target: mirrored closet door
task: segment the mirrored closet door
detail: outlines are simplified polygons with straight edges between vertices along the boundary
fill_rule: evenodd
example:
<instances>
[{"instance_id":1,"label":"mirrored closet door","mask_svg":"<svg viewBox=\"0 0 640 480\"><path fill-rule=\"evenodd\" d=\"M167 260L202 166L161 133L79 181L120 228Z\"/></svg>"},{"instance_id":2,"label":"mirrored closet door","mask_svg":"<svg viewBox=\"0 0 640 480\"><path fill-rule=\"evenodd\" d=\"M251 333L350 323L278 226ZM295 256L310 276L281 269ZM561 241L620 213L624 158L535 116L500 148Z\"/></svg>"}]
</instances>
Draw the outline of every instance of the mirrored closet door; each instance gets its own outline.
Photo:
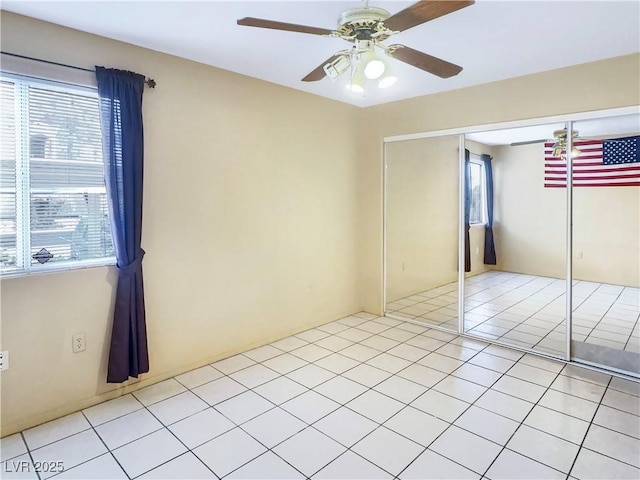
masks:
<instances>
[{"instance_id":1,"label":"mirrored closet door","mask_svg":"<svg viewBox=\"0 0 640 480\"><path fill-rule=\"evenodd\" d=\"M573 185L572 330L571 355L575 360L633 374L640 374L640 241L640 163L638 159L638 143L640 139L640 115L635 114L574 122L574 149L572 175Z\"/></svg>"},{"instance_id":2,"label":"mirrored closet door","mask_svg":"<svg viewBox=\"0 0 640 480\"><path fill-rule=\"evenodd\" d=\"M620 109L550 118L548 122L517 122L498 129L457 130L453 136L426 132L421 138L402 139L398 137L385 140L385 315L420 323L520 349L640 377L640 115L638 106Z\"/></svg>"},{"instance_id":3,"label":"mirrored closet door","mask_svg":"<svg viewBox=\"0 0 640 480\"><path fill-rule=\"evenodd\" d=\"M564 128L563 123L471 133L465 135L466 200L465 211L465 229L469 232L465 239L466 261L464 309L464 333L554 356L566 357L566 247L567 205L566 192L549 184L545 168L548 151L548 139L554 138L553 133Z\"/></svg>"},{"instance_id":4,"label":"mirrored closet door","mask_svg":"<svg viewBox=\"0 0 640 480\"><path fill-rule=\"evenodd\" d=\"M388 316L407 319L458 331L458 233L459 135L452 135L385 143L386 191L385 199L386 251L385 266L386 300L385 311Z\"/></svg>"}]
</instances>

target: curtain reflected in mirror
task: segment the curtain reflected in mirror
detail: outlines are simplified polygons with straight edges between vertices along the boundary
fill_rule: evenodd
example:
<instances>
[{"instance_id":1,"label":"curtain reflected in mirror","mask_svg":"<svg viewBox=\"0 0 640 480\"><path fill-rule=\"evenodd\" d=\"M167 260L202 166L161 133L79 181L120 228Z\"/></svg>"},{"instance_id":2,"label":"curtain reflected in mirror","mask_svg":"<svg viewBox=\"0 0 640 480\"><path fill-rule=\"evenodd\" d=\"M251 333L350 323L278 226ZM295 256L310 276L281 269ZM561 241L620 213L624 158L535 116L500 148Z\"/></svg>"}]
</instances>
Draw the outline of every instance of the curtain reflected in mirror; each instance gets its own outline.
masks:
<instances>
[{"instance_id":1,"label":"curtain reflected in mirror","mask_svg":"<svg viewBox=\"0 0 640 480\"><path fill-rule=\"evenodd\" d=\"M458 233L459 135L446 136L388 143L385 147L386 181L386 315L409 319L458 331Z\"/></svg>"},{"instance_id":2,"label":"curtain reflected in mirror","mask_svg":"<svg viewBox=\"0 0 640 480\"><path fill-rule=\"evenodd\" d=\"M640 116L629 115L573 123L577 135L575 145L580 152L573 160L573 238L572 357L579 361L611 368L636 375L640 374L640 334L638 322L640 317L640 206Z\"/></svg>"},{"instance_id":3,"label":"curtain reflected in mirror","mask_svg":"<svg viewBox=\"0 0 640 480\"><path fill-rule=\"evenodd\" d=\"M464 331L472 335L564 358L566 349L566 191L549 186L546 168L549 143L555 143L554 132L565 128L563 123L550 125L466 134L465 142L466 151L465 164L466 189L465 196L465 228L468 232L465 244L466 255Z\"/></svg>"}]
</instances>

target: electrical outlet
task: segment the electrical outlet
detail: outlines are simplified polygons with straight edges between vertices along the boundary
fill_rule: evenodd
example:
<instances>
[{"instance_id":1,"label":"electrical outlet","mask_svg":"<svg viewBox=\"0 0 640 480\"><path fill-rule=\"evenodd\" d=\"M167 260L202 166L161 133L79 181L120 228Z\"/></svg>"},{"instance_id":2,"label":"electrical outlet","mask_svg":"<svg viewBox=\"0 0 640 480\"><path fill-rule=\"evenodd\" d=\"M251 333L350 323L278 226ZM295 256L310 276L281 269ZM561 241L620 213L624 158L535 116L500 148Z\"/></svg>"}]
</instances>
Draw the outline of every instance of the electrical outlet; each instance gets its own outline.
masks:
<instances>
[{"instance_id":1,"label":"electrical outlet","mask_svg":"<svg viewBox=\"0 0 640 480\"><path fill-rule=\"evenodd\" d=\"M9 351L1 351L0 354L0 371L7 370L9 369Z\"/></svg>"},{"instance_id":2,"label":"electrical outlet","mask_svg":"<svg viewBox=\"0 0 640 480\"><path fill-rule=\"evenodd\" d=\"M77 334L72 337L72 349L73 353L77 353L85 351L86 347L85 336L85 334L81 333L82 334Z\"/></svg>"}]
</instances>

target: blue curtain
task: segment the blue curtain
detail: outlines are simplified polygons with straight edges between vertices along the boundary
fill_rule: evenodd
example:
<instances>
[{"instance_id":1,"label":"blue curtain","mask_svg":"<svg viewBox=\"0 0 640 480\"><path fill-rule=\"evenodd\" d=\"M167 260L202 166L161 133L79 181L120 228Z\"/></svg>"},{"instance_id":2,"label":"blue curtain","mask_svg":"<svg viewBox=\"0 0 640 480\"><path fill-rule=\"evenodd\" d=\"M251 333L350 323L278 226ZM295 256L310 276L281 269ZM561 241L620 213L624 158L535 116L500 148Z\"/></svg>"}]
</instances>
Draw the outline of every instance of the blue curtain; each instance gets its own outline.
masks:
<instances>
[{"instance_id":1,"label":"blue curtain","mask_svg":"<svg viewBox=\"0 0 640 480\"><path fill-rule=\"evenodd\" d=\"M470 238L470 215L471 197L470 174L470 154L469 150L465 149L465 153L464 174L465 178L464 205L465 237L465 272L470 272L471 270Z\"/></svg>"},{"instance_id":2,"label":"blue curtain","mask_svg":"<svg viewBox=\"0 0 640 480\"><path fill-rule=\"evenodd\" d=\"M107 377L108 383L120 383L149 371L142 270L142 260L144 253L141 247L143 170L143 139L142 100L145 77L132 72L96 67L96 74L100 104L106 188L110 215L112 235L117 259L118 277Z\"/></svg>"},{"instance_id":3,"label":"blue curtain","mask_svg":"<svg viewBox=\"0 0 640 480\"><path fill-rule=\"evenodd\" d=\"M497 265L493 231L493 180L491 158L489 155L483 154L481 158L484 164L486 191L487 215L487 223L485 226L484 262L484 264L491 265Z\"/></svg>"}]
</instances>

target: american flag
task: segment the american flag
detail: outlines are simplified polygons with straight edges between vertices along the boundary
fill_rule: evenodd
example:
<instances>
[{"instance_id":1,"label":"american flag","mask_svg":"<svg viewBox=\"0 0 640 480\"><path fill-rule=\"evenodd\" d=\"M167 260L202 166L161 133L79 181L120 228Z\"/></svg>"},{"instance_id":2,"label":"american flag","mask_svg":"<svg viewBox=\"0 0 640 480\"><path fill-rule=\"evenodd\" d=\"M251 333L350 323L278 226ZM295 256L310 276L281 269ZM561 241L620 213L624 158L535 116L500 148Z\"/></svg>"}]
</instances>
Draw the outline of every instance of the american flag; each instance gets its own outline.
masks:
<instances>
[{"instance_id":1,"label":"american flag","mask_svg":"<svg viewBox=\"0 0 640 480\"><path fill-rule=\"evenodd\" d=\"M640 136L605 140L580 140L572 142L582 153L578 156L573 158L573 185L578 187L585 186L640 186ZM554 143L545 143L545 187L566 187L566 162L563 158L553 156Z\"/></svg>"}]
</instances>

